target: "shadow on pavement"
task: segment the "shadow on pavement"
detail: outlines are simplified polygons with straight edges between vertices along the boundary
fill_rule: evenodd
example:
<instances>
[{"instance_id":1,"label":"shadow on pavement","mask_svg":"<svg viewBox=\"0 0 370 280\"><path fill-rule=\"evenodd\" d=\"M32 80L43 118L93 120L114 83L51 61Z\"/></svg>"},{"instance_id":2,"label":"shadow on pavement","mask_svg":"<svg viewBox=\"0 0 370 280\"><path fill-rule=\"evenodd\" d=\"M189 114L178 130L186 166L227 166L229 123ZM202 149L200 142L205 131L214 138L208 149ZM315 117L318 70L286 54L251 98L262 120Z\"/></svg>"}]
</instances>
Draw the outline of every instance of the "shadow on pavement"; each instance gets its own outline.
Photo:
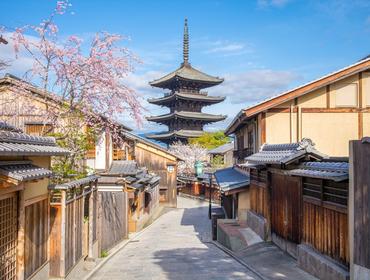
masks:
<instances>
[{"instance_id":1,"label":"shadow on pavement","mask_svg":"<svg viewBox=\"0 0 370 280\"><path fill-rule=\"evenodd\" d=\"M212 244L203 244L205 248L183 248L167 250L162 250L155 252L155 263L161 267L162 271L166 274L166 278L175 280L186 279L259 279L248 275L248 271L233 259L225 254Z\"/></svg>"}]
</instances>

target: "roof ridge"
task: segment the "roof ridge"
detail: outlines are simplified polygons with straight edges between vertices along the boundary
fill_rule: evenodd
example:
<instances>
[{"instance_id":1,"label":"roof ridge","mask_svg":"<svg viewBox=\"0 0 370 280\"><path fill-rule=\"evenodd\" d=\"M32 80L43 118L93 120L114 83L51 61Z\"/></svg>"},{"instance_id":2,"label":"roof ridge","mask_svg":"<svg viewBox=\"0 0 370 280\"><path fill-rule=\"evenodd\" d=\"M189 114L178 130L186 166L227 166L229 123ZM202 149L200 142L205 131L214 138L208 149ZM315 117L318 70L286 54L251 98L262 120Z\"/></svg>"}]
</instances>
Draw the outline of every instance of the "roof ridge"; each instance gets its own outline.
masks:
<instances>
[{"instance_id":1,"label":"roof ridge","mask_svg":"<svg viewBox=\"0 0 370 280\"><path fill-rule=\"evenodd\" d=\"M56 146L56 143L55 138L51 137L33 136L22 133L13 132L7 131L0 131L0 142L19 143L32 144L39 145L52 146Z\"/></svg>"}]
</instances>

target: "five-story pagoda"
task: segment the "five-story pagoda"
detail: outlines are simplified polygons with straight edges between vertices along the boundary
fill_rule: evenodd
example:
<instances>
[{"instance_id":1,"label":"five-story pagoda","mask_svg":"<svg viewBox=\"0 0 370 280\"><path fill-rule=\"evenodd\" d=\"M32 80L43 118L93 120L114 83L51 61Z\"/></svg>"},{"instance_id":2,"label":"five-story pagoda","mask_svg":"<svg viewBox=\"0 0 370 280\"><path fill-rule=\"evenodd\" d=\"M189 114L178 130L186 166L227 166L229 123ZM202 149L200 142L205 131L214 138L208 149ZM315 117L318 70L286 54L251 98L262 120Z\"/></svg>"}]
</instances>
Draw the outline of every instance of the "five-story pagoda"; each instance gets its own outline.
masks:
<instances>
[{"instance_id":1,"label":"five-story pagoda","mask_svg":"<svg viewBox=\"0 0 370 280\"><path fill-rule=\"evenodd\" d=\"M159 79L150 82L151 86L170 90L162 98L148 99L149 103L167 107L171 110L169 113L163 115L147 117L147 120L163 124L168 126L168 131L146 136L149 138L161 141L170 144L176 141L187 142L188 138L199 137L203 132L203 125L219 121L226 119L226 115L215 115L202 112L202 107L222 102L226 97L210 96L205 92L201 91L202 89L214 86L223 82L223 79L205 74L191 66L189 62L189 39L187 21L185 18L183 49L183 62L178 69Z\"/></svg>"}]
</instances>

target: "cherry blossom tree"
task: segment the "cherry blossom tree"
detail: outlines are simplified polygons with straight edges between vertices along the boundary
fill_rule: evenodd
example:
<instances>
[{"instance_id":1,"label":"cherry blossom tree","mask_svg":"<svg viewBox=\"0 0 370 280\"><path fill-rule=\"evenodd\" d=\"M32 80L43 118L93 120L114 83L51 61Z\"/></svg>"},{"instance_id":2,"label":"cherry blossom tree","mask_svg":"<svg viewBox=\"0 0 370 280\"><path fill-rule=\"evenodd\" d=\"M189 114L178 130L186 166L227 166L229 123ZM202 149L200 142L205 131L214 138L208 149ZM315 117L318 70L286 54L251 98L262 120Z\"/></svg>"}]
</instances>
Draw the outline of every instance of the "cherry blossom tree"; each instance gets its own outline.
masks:
<instances>
[{"instance_id":1,"label":"cherry blossom tree","mask_svg":"<svg viewBox=\"0 0 370 280\"><path fill-rule=\"evenodd\" d=\"M76 155L80 151L79 147L73 147L73 143L79 143L78 139L73 140L77 132L88 126L93 131L108 129L118 142L120 126L116 122L123 115L130 115L139 126L141 122L141 113L143 108L138 94L125 83L126 76L133 71L133 66L141 61L128 49L120 45L129 39L120 35L106 32L98 32L91 40L85 41L80 37L73 35L63 39L58 38L59 28L55 22L56 18L66 13L71 5L68 0L57 2L56 7L50 16L37 25L27 25L14 29L11 38L17 58L20 52L27 54L33 60L33 66L24 75L25 84L19 80L18 91L23 94L29 90L29 82L33 82L39 86L45 99L46 106L42 113L44 118L58 133L58 137L63 139L72 146L68 146ZM74 160L73 154L68 160Z\"/></svg>"},{"instance_id":2,"label":"cherry blossom tree","mask_svg":"<svg viewBox=\"0 0 370 280\"><path fill-rule=\"evenodd\" d=\"M204 148L197 144L185 144L179 141L179 142L174 143L169 147L169 151L183 160L179 162L178 166L178 170L180 174L193 174L194 172L194 165L196 161L206 161L207 159L207 149Z\"/></svg>"}]
</instances>

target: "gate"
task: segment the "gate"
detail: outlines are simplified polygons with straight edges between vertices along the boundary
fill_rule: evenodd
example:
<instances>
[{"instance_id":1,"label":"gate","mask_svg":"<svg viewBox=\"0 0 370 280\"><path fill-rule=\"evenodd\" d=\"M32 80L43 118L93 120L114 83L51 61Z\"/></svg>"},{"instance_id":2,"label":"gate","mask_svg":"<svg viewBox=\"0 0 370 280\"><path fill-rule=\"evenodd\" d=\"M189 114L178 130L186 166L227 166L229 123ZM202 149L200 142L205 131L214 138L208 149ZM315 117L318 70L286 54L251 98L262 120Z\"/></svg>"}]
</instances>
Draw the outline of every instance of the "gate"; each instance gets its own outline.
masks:
<instances>
[{"instance_id":1,"label":"gate","mask_svg":"<svg viewBox=\"0 0 370 280\"><path fill-rule=\"evenodd\" d=\"M10 194L0 197L0 280L9 280L16 279L17 245L17 196L15 192Z\"/></svg>"},{"instance_id":2,"label":"gate","mask_svg":"<svg viewBox=\"0 0 370 280\"><path fill-rule=\"evenodd\" d=\"M282 238L298 244L301 239L301 215L302 211L301 194L301 187L300 178L281 175L282 174L271 173L271 230Z\"/></svg>"}]
</instances>

